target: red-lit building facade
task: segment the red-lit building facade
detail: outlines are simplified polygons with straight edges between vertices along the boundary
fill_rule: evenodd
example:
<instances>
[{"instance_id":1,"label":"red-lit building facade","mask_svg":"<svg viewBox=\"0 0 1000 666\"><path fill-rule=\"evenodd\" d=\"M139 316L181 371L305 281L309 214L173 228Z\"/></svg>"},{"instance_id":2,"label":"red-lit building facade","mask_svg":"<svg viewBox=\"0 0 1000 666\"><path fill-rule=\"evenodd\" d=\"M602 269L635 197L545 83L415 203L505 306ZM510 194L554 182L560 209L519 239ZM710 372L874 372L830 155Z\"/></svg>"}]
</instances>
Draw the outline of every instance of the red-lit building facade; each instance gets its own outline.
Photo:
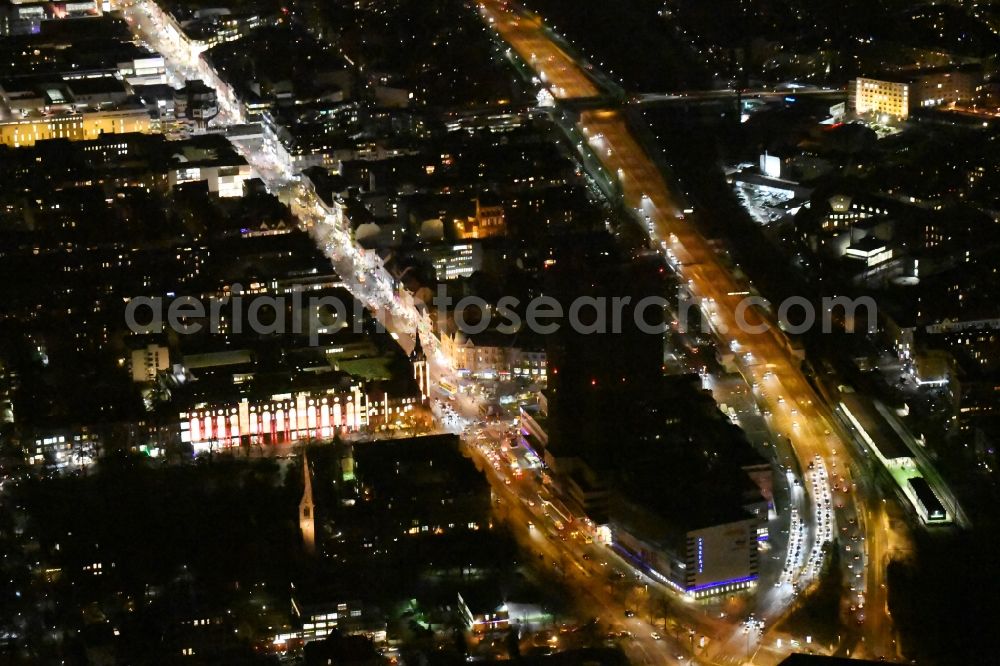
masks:
<instances>
[{"instance_id":1,"label":"red-lit building facade","mask_svg":"<svg viewBox=\"0 0 1000 666\"><path fill-rule=\"evenodd\" d=\"M422 401L419 393L396 395L385 392L367 392L364 385L357 383L345 390L340 388L305 390L256 398L243 398L239 400L209 404L202 403L180 414L181 441L191 444L196 453L218 447L283 445L306 439L328 439L334 436L392 422L420 405Z\"/></svg>"}]
</instances>

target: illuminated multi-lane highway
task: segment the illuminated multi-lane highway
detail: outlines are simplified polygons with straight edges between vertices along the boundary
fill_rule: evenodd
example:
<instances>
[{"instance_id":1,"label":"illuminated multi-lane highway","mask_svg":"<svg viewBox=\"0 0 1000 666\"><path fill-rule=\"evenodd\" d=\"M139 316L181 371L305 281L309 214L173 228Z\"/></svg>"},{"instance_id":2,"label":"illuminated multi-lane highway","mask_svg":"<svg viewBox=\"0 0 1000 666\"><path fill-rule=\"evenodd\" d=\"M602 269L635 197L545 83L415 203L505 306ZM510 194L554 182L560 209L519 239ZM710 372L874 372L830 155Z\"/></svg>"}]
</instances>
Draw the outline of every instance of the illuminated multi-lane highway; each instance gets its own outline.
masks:
<instances>
[{"instance_id":1,"label":"illuminated multi-lane highway","mask_svg":"<svg viewBox=\"0 0 1000 666\"><path fill-rule=\"evenodd\" d=\"M723 266L714 250L683 215L684 206L637 138L620 110L583 111L576 128L586 137L604 172L616 178L623 205L645 221L654 243L662 245L691 294L702 303L722 344L729 346L736 356L738 367L753 390L774 434L790 440L803 471L817 464L830 471L830 476L810 476L807 486L813 507L806 547L814 553L817 542L856 531L853 553L863 548L863 559L846 558L845 572L852 590L850 622L857 624L861 642L840 648L879 657L895 654L883 580L886 557L884 537L866 538L869 533L879 533L888 523L885 505L868 484L858 484L851 478L851 460L854 450L804 377L780 331L748 332L746 324L759 325L764 320L752 309L740 305L748 289ZM530 65L542 82L558 81L558 87L549 86L554 98L568 101L580 89L592 96L593 79L556 44L546 47L547 33L537 22L526 22L521 12L502 0L483 0L481 10L498 34ZM773 594L761 605L775 616L788 605L775 603ZM797 575L802 584L815 567L810 561Z\"/></svg>"},{"instance_id":2,"label":"illuminated multi-lane highway","mask_svg":"<svg viewBox=\"0 0 1000 666\"><path fill-rule=\"evenodd\" d=\"M677 258L675 265L693 296L703 303L722 344L728 344L735 355L741 372L749 383L756 386L755 394L774 434L790 440L804 470L817 459L832 467L839 463L846 482L852 483L844 463L851 450L833 429L832 420L805 379L778 332L756 333L746 332L747 326L740 324L760 325L764 321L751 309L738 309L747 291L746 285L739 282L724 268L716 253L685 217L677 200L664 181L661 173L634 137L623 115L616 111L592 111L581 114L580 125L585 135L593 138L591 145L608 172L619 175L619 186L626 205L637 210L652 226L656 240L665 243ZM831 519L838 524L846 523L855 512L852 492L840 493L843 509L833 508ZM821 494L831 492L827 482L825 488L810 487L810 494L815 506ZM868 592L869 603L885 597L880 587ZM815 540L826 537L819 529L811 529L809 549ZM869 554L872 561L881 562L882 553ZM884 509L879 501L872 504L879 513Z\"/></svg>"},{"instance_id":3,"label":"illuminated multi-lane highway","mask_svg":"<svg viewBox=\"0 0 1000 666\"><path fill-rule=\"evenodd\" d=\"M522 12L513 12L505 1L492 0L480 4L485 20L503 36L505 40L530 67L537 72L540 79L557 99L574 99L594 97L602 94L597 85L586 76L581 76L580 68L572 58L547 35L544 24L537 18Z\"/></svg>"}]
</instances>

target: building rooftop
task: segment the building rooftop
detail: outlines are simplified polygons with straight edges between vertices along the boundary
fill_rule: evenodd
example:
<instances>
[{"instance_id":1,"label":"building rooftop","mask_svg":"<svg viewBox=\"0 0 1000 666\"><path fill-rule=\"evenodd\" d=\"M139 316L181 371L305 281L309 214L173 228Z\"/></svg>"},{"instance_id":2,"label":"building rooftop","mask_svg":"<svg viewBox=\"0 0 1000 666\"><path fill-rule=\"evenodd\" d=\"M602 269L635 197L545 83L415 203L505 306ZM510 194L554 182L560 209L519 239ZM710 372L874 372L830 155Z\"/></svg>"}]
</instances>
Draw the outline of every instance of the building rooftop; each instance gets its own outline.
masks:
<instances>
[{"instance_id":1,"label":"building rooftop","mask_svg":"<svg viewBox=\"0 0 1000 666\"><path fill-rule=\"evenodd\" d=\"M125 84L113 76L101 76L97 77L91 77L67 80L65 84L73 95L85 95L108 94L116 93L119 94L126 94Z\"/></svg>"},{"instance_id":2,"label":"building rooftop","mask_svg":"<svg viewBox=\"0 0 1000 666\"><path fill-rule=\"evenodd\" d=\"M877 448L879 453L887 460L911 458L912 454L909 448L896 432L877 411L873 402L870 398L858 393L845 393L840 396L841 401Z\"/></svg>"},{"instance_id":3,"label":"building rooftop","mask_svg":"<svg viewBox=\"0 0 1000 666\"><path fill-rule=\"evenodd\" d=\"M880 251L886 248L886 242L873 236L866 236L851 243L847 250L867 254Z\"/></svg>"},{"instance_id":4,"label":"building rooftop","mask_svg":"<svg viewBox=\"0 0 1000 666\"><path fill-rule=\"evenodd\" d=\"M658 465L648 459L636 464L623 474L616 486L627 502L624 506L617 502L612 511L613 515L648 532L664 528L668 531L659 538L677 539L693 530L749 519L753 517L746 505L762 501L759 489L741 469L720 469L707 472L691 467L679 468L674 462L663 460Z\"/></svg>"},{"instance_id":5,"label":"building rooftop","mask_svg":"<svg viewBox=\"0 0 1000 666\"><path fill-rule=\"evenodd\" d=\"M855 659L809 654L795 653L790 655L780 662L779 666L863 666L866 664L883 664L892 662Z\"/></svg>"},{"instance_id":6,"label":"building rooftop","mask_svg":"<svg viewBox=\"0 0 1000 666\"><path fill-rule=\"evenodd\" d=\"M432 435L428 436L381 441L356 445L354 452L357 475L380 494L403 498L415 488L448 487L456 489L480 489L486 482L476 469L472 460L463 456L459 450L459 438L455 435Z\"/></svg>"},{"instance_id":7,"label":"building rooftop","mask_svg":"<svg viewBox=\"0 0 1000 666\"><path fill-rule=\"evenodd\" d=\"M361 489L360 500L352 510L364 519L365 529L388 530L395 539L403 531L411 536L437 529L476 531L485 527L490 510L490 487L471 459L461 454L459 438L454 435L433 435L411 438L357 443L353 449L355 474ZM448 557L462 557L460 553L453 553Z\"/></svg>"}]
</instances>

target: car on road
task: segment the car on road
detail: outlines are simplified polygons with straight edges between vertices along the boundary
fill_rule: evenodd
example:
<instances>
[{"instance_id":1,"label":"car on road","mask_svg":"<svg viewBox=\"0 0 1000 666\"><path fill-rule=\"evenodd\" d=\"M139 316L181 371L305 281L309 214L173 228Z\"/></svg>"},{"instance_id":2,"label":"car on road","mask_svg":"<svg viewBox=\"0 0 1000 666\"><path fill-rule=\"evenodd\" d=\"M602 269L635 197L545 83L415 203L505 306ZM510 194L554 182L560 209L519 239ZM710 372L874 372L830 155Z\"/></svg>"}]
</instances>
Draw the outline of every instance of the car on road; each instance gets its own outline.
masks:
<instances>
[{"instance_id":1,"label":"car on road","mask_svg":"<svg viewBox=\"0 0 1000 666\"><path fill-rule=\"evenodd\" d=\"M630 609L626 609L624 612L625 617L631 618L635 616L635 614L634 610Z\"/></svg>"},{"instance_id":2,"label":"car on road","mask_svg":"<svg viewBox=\"0 0 1000 666\"><path fill-rule=\"evenodd\" d=\"M651 635L652 638L657 641L662 640L662 636L658 633L656 632L652 632Z\"/></svg>"}]
</instances>

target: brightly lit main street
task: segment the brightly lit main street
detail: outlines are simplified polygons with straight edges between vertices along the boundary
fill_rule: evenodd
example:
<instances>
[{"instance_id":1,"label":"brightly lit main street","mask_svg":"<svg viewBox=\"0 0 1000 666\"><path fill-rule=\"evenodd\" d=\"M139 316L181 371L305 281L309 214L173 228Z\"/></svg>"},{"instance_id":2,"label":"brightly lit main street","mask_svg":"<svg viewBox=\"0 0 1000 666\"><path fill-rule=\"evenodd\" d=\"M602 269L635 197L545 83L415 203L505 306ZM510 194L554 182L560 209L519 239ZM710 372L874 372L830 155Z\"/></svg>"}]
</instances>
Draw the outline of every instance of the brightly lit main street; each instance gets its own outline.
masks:
<instances>
[{"instance_id":1,"label":"brightly lit main street","mask_svg":"<svg viewBox=\"0 0 1000 666\"><path fill-rule=\"evenodd\" d=\"M273 148L266 141L255 144L237 144L237 148L272 192L288 203L304 227L310 231L330 258L351 294L377 315L378 319L408 353L414 346L414 332L418 330L429 358L433 380L442 369L442 359L426 318L417 312L411 300L396 290L391 279L378 261L374 253L366 252L353 243L346 221L324 209L318 197L301 183L296 174L290 173L275 159ZM141 0L126 5L123 10L136 38L164 56L171 79L199 78L217 90L221 112L213 122L217 126L243 123L245 117L233 91L174 27L161 9L151 0Z\"/></svg>"},{"instance_id":2,"label":"brightly lit main street","mask_svg":"<svg viewBox=\"0 0 1000 666\"><path fill-rule=\"evenodd\" d=\"M536 477L537 469L513 467L508 463L513 439L500 423L479 425L459 415L467 448L492 484L496 505L495 512L511 531L529 558L537 558L534 564L550 577L558 579L572 590L581 619L595 618L601 628L617 641L635 663L654 664L672 664L699 657L703 646L687 638L699 634L673 613L664 612L657 617L650 597L654 582L637 572L605 545L594 541L591 527L578 522L564 523L551 504L558 501ZM459 404L455 408L464 412L472 407L474 400L465 405Z\"/></svg>"}]
</instances>

